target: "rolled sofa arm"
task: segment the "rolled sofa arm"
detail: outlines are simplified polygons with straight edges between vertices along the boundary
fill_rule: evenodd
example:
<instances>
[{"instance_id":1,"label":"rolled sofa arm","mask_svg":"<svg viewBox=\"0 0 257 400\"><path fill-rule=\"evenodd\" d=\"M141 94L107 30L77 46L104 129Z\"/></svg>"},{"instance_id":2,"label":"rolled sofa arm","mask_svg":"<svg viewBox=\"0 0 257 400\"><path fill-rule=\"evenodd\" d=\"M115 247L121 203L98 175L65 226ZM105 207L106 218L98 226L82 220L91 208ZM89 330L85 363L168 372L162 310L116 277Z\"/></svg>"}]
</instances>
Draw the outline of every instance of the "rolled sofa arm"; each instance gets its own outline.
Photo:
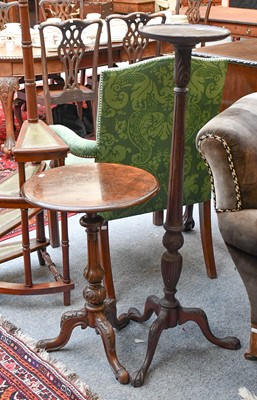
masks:
<instances>
[{"instance_id":1,"label":"rolled sofa arm","mask_svg":"<svg viewBox=\"0 0 257 400\"><path fill-rule=\"evenodd\" d=\"M242 209L257 208L257 101L257 92L252 94L242 97L227 109L208 122L199 132L196 138L196 144L208 167L212 183L216 211L220 212L229 211L234 211Z\"/></svg>"}]
</instances>

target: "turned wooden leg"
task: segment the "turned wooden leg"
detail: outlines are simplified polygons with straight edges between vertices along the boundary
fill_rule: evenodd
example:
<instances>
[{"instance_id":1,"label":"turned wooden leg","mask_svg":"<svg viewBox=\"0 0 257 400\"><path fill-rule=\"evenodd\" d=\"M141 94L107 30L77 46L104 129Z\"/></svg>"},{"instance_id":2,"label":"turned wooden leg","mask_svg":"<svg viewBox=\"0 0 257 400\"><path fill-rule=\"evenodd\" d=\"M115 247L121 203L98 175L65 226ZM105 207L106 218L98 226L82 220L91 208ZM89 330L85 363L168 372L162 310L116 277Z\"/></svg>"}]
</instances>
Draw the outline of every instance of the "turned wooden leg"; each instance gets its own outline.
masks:
<instances>
[{"instance_id":1,"label":"turned wooden leg","mask_svg":"<svg viewBox=\"0 0 257 400\"><path fill-rule=\"evenodd\" d=\"M157 211L153 212L153 224L157 226L159 226L163 225L164 215L164 213L162 209L161 211Z\"/></svg>"},{"instance_id":2,"label":"turned wooden leg","mask_svg":"<svg viewBox=\"0 0 257 400\"><path fill-rule=\"evenodd\" d=\"M13 110L12 106L14 97L14 93L18 90L19 84L18 78L14 77L4 77L0 79L0 99L5 117L6 123L6 138L5 143L1 146L3 153L13 155L13 151L15 146L14 123L13 116Z\"/></svg>"},{"instance_id":3,"label":"turned wooden leg","mask_svg":"<svg viewBox=\"0 0 257 400\"><path fill-rule=\"evenodd\" d=\"M185 211L183 215L183 231L185 232L193 230L195 223L193 217L193 205L188 205L185 207Z\"/></svg>"},{"instance_id":4,"label":"turned wooden leg","mask_svg":"<svg viewBox=\"0 0 257 400\"><path fill-rule=\"evenodd\" d=\"M56 248L60 246L59 226L58 221L58 212L50 210L47 211L48 217L49 235L50 243L53 248Z\"/></svg>"},{"instance_id":5,"label":"turned wooden leg","mask_svg":"<svg viewBox=\"0 0 257 400\"><path fill-rule=\"evenodd\" d=\"M33 284L32 279L31 267L30 248L29 228L28 217L28 209L22 209L21 211L21 215L22 237L23 258L24 262L24 283L26 287L32 287Z\"/></svg>"},{"instance_id":6,"label":"turned wooden leg","mask_svg":"<svg viewBox=\"0 0 257 400\"><path fill-rule=\"evenodd\" d=\"M250 344L249 351L244 354L246 355L244 355L247 360L253 361L257 361L257 324L252 323L251 326L250 340Z\"/></svg>"},{"instance_id":7,"label":"turned wooden leg","mask_svg":"<svg viewBox=\"0 0 257 400\"><path fill-rule=\"evenodd\" d=\"M106 291L106 298L112 300L116 300L115 288L114 287L112 270L111 263L110 250L109 243L108 222L105 222L101 228L100 231L100 235L99 239L100 243L99 249L100 247L100 262L104 270L104 284Z\"/></svg>"},{"instance_id":8,"label":"turned wooden leg","mask_svg":"<svg viewBox=\"0 0 257 400\"><path fill-rule=\"evenodd\" d=\"M129 375L125 368L120 363L116 355L115 334L113 327L106 317L105 308L106 291L102 283L104 274L104 270L100 264L99 249L99 231L104 222L103 218L94 213L81 217L80 222L81 226L86 227L87 236L88 258L88 263L84 271L84 277L88 283L83 292L83 296L85 300L85 304L84 309L76 311L67 312L63 314L61 322L61 329L59 335L53 339L42 340L37 343L37 348L44 348L49 351L60 349L68 342L72 332L77 325L84 329L88 327L94 328L100 335L102 339L108 361L118 381L123 384L129 383Z\"/></svg>"},{"instance_id":9,"label":"turned wooden leg","mask_svg":"<svg viewBox=\"0 0 257 400\"><path fill-rule=\"evenodd\" d=\"M202 247L205 263L207 274L209 278L213 279L217 278L217 274L214 255L213 246L212 236L211 221L211 202L210 200L199 204L199 210L200 228Z\"/></svg>"}]
</instances>

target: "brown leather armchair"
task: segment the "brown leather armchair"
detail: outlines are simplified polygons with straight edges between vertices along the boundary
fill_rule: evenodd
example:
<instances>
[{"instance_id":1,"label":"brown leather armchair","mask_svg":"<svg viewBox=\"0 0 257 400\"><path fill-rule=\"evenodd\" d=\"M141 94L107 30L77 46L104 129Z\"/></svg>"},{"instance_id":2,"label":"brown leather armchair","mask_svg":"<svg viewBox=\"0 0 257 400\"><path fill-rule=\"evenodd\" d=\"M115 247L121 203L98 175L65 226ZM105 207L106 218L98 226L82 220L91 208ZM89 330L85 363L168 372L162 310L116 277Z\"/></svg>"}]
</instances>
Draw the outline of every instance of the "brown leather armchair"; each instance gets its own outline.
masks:
<instances>
[{"instance_id":1,"label":"brown leather armchair","mask_svg":"<svg viewBox=\"0 0 257 400\"><path fill-rule=\"evenodd\" d=\"M250 349L245 355L246 359L257 360L257 92L243 97L210 121L199 131L196 141L199 150L208 164L214 193L214 203L218 218L219 229L225 243L245 286L250 301L251 313Z\"/></svg>"}]
</instances>

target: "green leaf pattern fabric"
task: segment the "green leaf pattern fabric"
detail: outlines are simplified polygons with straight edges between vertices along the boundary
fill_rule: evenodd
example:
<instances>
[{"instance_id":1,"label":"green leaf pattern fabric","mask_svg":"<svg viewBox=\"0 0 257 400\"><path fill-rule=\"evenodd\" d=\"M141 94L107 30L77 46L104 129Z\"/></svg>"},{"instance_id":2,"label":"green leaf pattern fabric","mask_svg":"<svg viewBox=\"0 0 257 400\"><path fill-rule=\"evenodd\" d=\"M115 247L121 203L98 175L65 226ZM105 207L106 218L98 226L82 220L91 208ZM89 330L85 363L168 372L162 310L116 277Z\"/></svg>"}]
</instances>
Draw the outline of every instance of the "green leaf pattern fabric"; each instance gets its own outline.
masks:
<instances>
[{"instance_id":1,"label":"green leaf pattern fabric","mask_svg":"<svg viewBox=\"0 0 257 400\"><path fill-rule=\"evenodd\" d=\"M160 191L156 196L145 204L128 209L103 214L106 220L165 209L167 205L168 184L174 99L173 88L174 56L164 56L130 65L123 68L113 68L102 72L99 85L99 98L97 122L96 162L110 162L128 164L144 169L156 176L160 183ZM221 59L205 59L192 57L191 78L188 88L186 123L186 132L184 174L184 205L199 203L210 199L211 193L210 183L207 169L196 149L195 142L196 135L202 126L219 112L227 69L228 61Z\"/></svg>"}]
</instances>

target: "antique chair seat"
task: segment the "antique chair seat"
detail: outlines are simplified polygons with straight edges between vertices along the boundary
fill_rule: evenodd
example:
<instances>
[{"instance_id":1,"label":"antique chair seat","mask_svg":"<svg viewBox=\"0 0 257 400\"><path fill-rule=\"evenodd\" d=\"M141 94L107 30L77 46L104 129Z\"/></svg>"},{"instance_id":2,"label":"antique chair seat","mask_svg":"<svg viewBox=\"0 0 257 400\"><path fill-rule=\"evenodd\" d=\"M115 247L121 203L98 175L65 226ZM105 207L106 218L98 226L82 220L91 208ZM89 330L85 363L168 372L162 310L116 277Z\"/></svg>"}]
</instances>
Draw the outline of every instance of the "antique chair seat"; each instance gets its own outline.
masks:
<instances>
[{"instance_id":1,"label":"antique chair seat","mask_svg":"<svg viewBox=\"0 0 257 400\"><path fill-rule=\"evenodd\" d=\"M72 153L80 157L94 157L96 162L111 162L128 164L142 168L153 174L158 179L161 188L157 196L145 205L111 213L104 213L105 221L129 216L166 209L167 201L170 152L174 97L173 92L174 85L170 77L173 73L174 63L174 56L165 56L140 62L125 67L108 69L102 72L100 77L97 122L97 135L96 142L80 138L70 130L57 125L50 126L69 147ZM192 58L192 78L189 87L187 122L187 128L184 182L184 204L210 203L211 191L208 172L195 147L195 136L198 131L210 118L218 113L227 69L227 61L216 59L208 59ZM210 215L206 207L205 212L205 224L202 222L202 229L207 228L201 238L205 241L204 250L212 250L212 242L210 226ZM102 241L107 247L103 251L105 267L110 261L108 254L108 231L107 227L101 231ZM214 262L214 270L209 271L210 276L216 273Z\"/></svg>"},{"instance_id":2,"label":"antique chair seat","mask_svg":"<svg viewBox=\"0 0 257 400\"><path fill-rule=\"evenodd\" d=\"M257 360L257 237L256 233L257 225L257 99L257 93L253 93L240 99L220 114L207 123L200 131L197 136L197 145L210 170L212 186L214 191L215 207L217 213L219 228L224 241L245 286L249 299L251 312L250 317L251 322L250 349L245 355L246 359Z\"/></svg>"}]
</instances>

